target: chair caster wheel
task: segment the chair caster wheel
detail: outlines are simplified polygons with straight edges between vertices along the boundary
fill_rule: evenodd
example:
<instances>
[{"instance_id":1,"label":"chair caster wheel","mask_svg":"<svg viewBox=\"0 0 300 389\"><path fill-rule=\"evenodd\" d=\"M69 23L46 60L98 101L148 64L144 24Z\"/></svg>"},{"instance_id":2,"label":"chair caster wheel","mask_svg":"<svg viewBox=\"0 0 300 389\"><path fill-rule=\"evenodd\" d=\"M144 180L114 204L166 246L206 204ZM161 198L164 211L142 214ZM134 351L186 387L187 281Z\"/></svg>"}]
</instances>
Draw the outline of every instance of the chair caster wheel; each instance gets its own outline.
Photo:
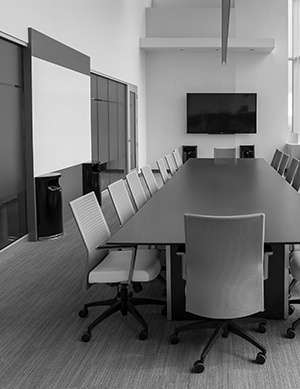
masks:
<instances>
[{"instance_id":1,"label":"chair caster wheel","mask_svg":"<svg viewBox=\"0 0 300 389\"><path fill-rule=\"evenodd\" d=\"M295 309L296 308L292 305L289 305L289 313L288 311L289 315L292 315L294 313Z\"/></svg>"},{"instance_id":2,"label":"chair caster wheel","mask_svg":"<svg viewBox=\"0 0 300 389\"><path fill-rule=\"evenodd\" d=\"M199 360L195 362L194 365L194 369L195 373L201 373L203 372L205 368L203 362L202 362Z\"/></svg>"},{"instance_id":3,"label":"chair caster wheel","mask_svg":"<svg viewBox=\"0 0 300 389\"><path fill-rule=\"evenodd\" d=\"M229 335L229 331L225 331L222 333L222 337L224 338L228 338Z\"/></svg>"},{"instance_id":4,"label":"chair caster wheel","mask_svg":"<svg viewBox=\"0 0 300 389\"><path fill-rule=\"evenodd\" d=\"M82 338L81 338L83 342L89 342L91 338L91 336L92 336L90 332L87 331L83 333Z\"/></svg>"},{"instance_id":5,"label":"chair caster wheel","mask_svg":"<svg viewBox=\"0 0 300 389\"><path fill-rule=\"evenodd\" d=\"M287 338L291 339L295 338L295 330L292 328L287 329L287 333L286 331Z\"/></svg>"},{"instance_id":6,"label":"chair caster wheel","mask_svg":"<svg viewBox=\"0 0 300 389\"><path fill-rule=\"evenodd\" d=\"M144 329L140 331L139 335L139 339L142 340L146 340L148 336L148 331L147 331Z\"/></svg>"},{"instance_id":7,"label":"chair caster wheel","mask_svg":"<svg viewBox=\"0 0 300 389\"><path fill-rule=\"evenodd\" d=\"M79 314L80 317L83 318L87 317L88 313L88 310L86 309L84 309L80 311Z\"/></svg>"},{"instance_id":8,"label":"chair caster wheel","mask_svg":"<svg viewBox=\"0 0 300 389\"><path fill-rule=\"evenodd\" d=\"M266 333L267 330L266 325L265 323L260 323L258 327L258 332L262 333Z\"/></svg>"},{"instance_id":9,"label":"chair caster wheel","mask_svg":"<svg viewBox=\"0 0 300 389\"><path fill-rule=\"evenodd\" d=\"M161 313L163 316L167 316L167 310L165 306L161 311Z\"/></svg>"},{"instance_id":10,"label":"chair caster wheel","mask_svg":"<svg viewBox=\"0 0 300 389\"><path fill-rule=\"evenodd\" d=\"M172 345L174 345L178 344L179 340L178 335L174 333L175 334L170 335L169 340Z\"/></svg>"},{"instance_id":11,"label":"chair caster wheel","mask_svg":"<svg viewBox=\"0 0 300 389\"><path fill-rule=\"evenodd\" d=\"M266 355L264 353L260 352L257 354L256 361L257 363L262 365L263 364L265 363L266 359Z\"/></svg>"}]
</instances>

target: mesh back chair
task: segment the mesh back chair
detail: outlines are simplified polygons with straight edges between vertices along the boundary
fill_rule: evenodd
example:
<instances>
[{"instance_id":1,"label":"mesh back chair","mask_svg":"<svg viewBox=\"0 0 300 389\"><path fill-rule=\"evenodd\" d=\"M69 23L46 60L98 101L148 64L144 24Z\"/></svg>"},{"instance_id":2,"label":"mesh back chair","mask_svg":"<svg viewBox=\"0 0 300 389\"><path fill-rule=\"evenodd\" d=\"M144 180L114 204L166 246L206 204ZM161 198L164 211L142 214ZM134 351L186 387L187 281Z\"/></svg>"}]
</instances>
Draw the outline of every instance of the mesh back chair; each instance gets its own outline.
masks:
<instances>
[{"instance_id":1,"label":"mesh back chair","mask_svg":"<svg viewBox=\"0 0 300 389\"><path fill-rule=\"evenodd\" d=\"M279 167L283 154L284 154L281 150L277 149L276 150L274 154L273 158L271 162L271 166L277 171Z\"/></svg>"},{"instance_id":2,"label":"mesh back chair","mask_svg":"<svg viewBox=\"0 0 300 389\"><path fill-rule=\"evenodd\" d=\"M141 168L141 172L146 184L150 194L152 197L159 189L157 182L150 166L151 165L147 165Z\"/></svg>"},{"instance_id":3,"label":"mesh back chair","mask_svg":"<svg viewBox=\"0 0 300 389\"><path fill-rule=\"evenodd\" d=\"M112 200L115 209L121 225L123 225L135 214L135 210L133 206L127 190L123 179L121 179L109 185L108 186L108 191Z\"/></svg>"},{"instance_id":4,"label":"mesh back chair","mask_svg":"<svg viewBox=\"0 0 300 389\"><path fill-rule=\"evenodd\" d=\"M294 175L294 177L291 185L292 185L293 188L297 191L299 191L300 185L300 168L298 167Z\"/></svg>"},{"instance_id":5,"label":"mesh back chair","mask_svg":"<svg viewBox=\"0 0 300 389\"><path fill-rule=\"evenodd\" d=\"M120 311L123 316L129 313L134 316L143 328L138 335L141 340L147 339L148 333L148 326L146 322L134 306L149 304L165 306L165 301L143 298L136 298L132 297L132 293L128 293L128 287L135 282L148 282L155 279L159 275L161 268L159 257L159 252L156 250L137 250L136 246L130 250L120 251L121 247L107 246L106 243L110 236L110 232L94 192L91 192L83 196L70 202L70 206L87 251L86 263L83 286L85 291L89 289L93 284L106 284L116 288L116 297L108 300L92 302L84 305L84 309L79 312L80 317L87 317L89 307L105 306L109 307L87 327L87 329L82 336L83 342L87 342L92 338L91 330L108 317L116 312Z\"/></svg>"},{"instance_id":6,"label":"mesh back chair","mask_svg":"<svg viewBox=\"0 0 300 389\"><path fill-rule=\"evenodd\" d=\"M169 154L165 156L165 159L169 170L172 176L177 172L176 167L173 159L170 154Z\"/></svg>"},{"instance_id":7,"label":"mesh back chair","mask_svg":"<svg viewBox=\"0 0 300 389\"><path fill-rule=\"evenodd\" d=\"M215 328L213 333L202 353L200 359L194 363L195 372L200 373L204 371L204 361L210 349L222 331L225 337L232 332L254 345L260 350L255 360L262 365L265 361L266 355L266 348L243 330L237 323L239 318L241 322L260 322L259 329L262 333L266 331L266 319L248 318L248 316L264 311L264 282L265 277L264 248L265 214L260 214L233 216L207 216L184 214L185 230L186 284L186 311L205 318L201 321L176 328L175 333L170 336L170 342L176 345L178 341L178 334L184 331L207 328Z\"/></svg>"},{"instance_id":8,"label":"mesh back chair","mask_svg":"<svg viewBox=\"0 0 300 389\"><path fill-rule=\"evenodd\" d=\"M127 174L126 176L126 180L133 198L135 205L138 211L147 201L147 198L141 183L140 179L136 170L133 170L133 171Z\"/></svg>"},{"instance_id":9,"label":"mesh back chair","mask_svg":"<svg viewBox=\"0 0 300 389\"><path fill-rule=\"evenodd\" d=\"M293 157L289 168L288 170L285 178L288 183L291 184L294 178L294 176L299 166L299 162L300 162L297 158Z\"/></svg>"},{"instance_id":10,"label":"mesh back chair","mask_svg":"<svg viewBox=\"0 0 300 389\"><path fill-rule=\"evenodd\" d=\"M283 153L278 169L278 173L282 176L284 175L289 161L290 157L288 154L284 153Z\"/></svg>"},{"instance_id":11,"label":"mesh back chair","mask_svg":"<svg viewBox=\"0 0 300 389\"><path fill-rule=\"evenodd\" d=\"M173 156L177 169L178 170L183 164L183 162L179 152L178 148L175 148L173 151Z\"/></svg>"},{"instance_id":12,"label":"mesh back chair","mask_svg":"<svg viewBox=\"0 0 300 389\"><path fill-rule=\"evenodd\" d=\"M165 184L169 179L170 178L168 173L166 167L164 160L161 158L156 161L156 162L160 172L162 179L163 183Z\"/></svg>"},{"instance_id":13,"label":"mesh back chair","mask_svg":"<svg viewBox=\"0 0 300 389\"><path fill-rule=\"evenodd\" d=\"M214 148L214 158L216 159L221 158L219 159L227 158L236 159L236 148Z\"/></svg>"}]
</instances>

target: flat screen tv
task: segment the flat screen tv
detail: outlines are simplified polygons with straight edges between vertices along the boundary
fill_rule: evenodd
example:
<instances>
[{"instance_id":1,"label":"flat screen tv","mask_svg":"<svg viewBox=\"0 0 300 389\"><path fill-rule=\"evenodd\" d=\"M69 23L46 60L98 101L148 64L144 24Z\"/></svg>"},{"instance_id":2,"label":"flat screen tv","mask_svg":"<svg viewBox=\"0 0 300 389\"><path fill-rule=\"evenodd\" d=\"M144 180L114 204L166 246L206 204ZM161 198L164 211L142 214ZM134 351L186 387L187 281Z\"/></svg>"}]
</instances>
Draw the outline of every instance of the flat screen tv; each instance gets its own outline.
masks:
<instances>
[{"instance_id":1,"label":"flat screen tv","mask_svg":"<svg viewBox=\"0 0 300 389\"><path fill-rule=\"evenodd\" d=\"M192 134L253 134L257 133L257 93L187 93L187 133Z\"/></svg>"}]
</instances>

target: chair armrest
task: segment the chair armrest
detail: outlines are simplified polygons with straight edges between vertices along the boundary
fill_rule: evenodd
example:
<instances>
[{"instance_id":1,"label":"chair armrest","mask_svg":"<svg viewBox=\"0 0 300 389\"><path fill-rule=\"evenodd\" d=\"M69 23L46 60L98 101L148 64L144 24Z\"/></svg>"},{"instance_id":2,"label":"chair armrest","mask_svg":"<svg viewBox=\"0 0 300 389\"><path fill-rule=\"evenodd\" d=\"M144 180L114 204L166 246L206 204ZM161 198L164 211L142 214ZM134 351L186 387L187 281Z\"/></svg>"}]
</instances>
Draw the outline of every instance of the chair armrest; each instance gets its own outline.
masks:
<instances>
[{"instance_id":1,"label":"chair armrest","mask_svg":"<svg viewBox=\"0 0 300 389\"><path fill-rule=\"evenodd\" d=\"M137 245L128 246L122 245L99 245L101 246L97 246L96 249L127 249L132 249L131 261L130 262L129 274L128 278L127 283L129 286L132 282L133 274L135 265L137 249Z\"/></svg>"}]
</instances>

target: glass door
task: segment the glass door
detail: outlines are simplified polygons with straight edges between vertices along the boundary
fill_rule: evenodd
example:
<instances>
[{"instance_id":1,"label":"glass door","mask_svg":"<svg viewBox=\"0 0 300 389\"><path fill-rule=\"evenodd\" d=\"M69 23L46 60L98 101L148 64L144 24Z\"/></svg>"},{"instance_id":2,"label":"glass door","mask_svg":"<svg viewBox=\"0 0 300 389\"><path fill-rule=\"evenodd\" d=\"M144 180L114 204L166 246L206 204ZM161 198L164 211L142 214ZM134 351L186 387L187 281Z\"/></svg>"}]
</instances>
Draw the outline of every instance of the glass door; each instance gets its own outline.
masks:
<instances>
[{"instance_id":1,"label":"glass door","mask_svg":"<svg viewBox=\"0 0 300 389\"><path fill-rule=\"evenodd\" d=\"M137 87L129 85L128 89L129 95L129 120L128 129L129 127L128 136L128 140L127 144L128 144L127 150L128 160L128 171L138 168L137 158L138 152L138 148L137 125Z\"/></svg>"}]
</instances>

